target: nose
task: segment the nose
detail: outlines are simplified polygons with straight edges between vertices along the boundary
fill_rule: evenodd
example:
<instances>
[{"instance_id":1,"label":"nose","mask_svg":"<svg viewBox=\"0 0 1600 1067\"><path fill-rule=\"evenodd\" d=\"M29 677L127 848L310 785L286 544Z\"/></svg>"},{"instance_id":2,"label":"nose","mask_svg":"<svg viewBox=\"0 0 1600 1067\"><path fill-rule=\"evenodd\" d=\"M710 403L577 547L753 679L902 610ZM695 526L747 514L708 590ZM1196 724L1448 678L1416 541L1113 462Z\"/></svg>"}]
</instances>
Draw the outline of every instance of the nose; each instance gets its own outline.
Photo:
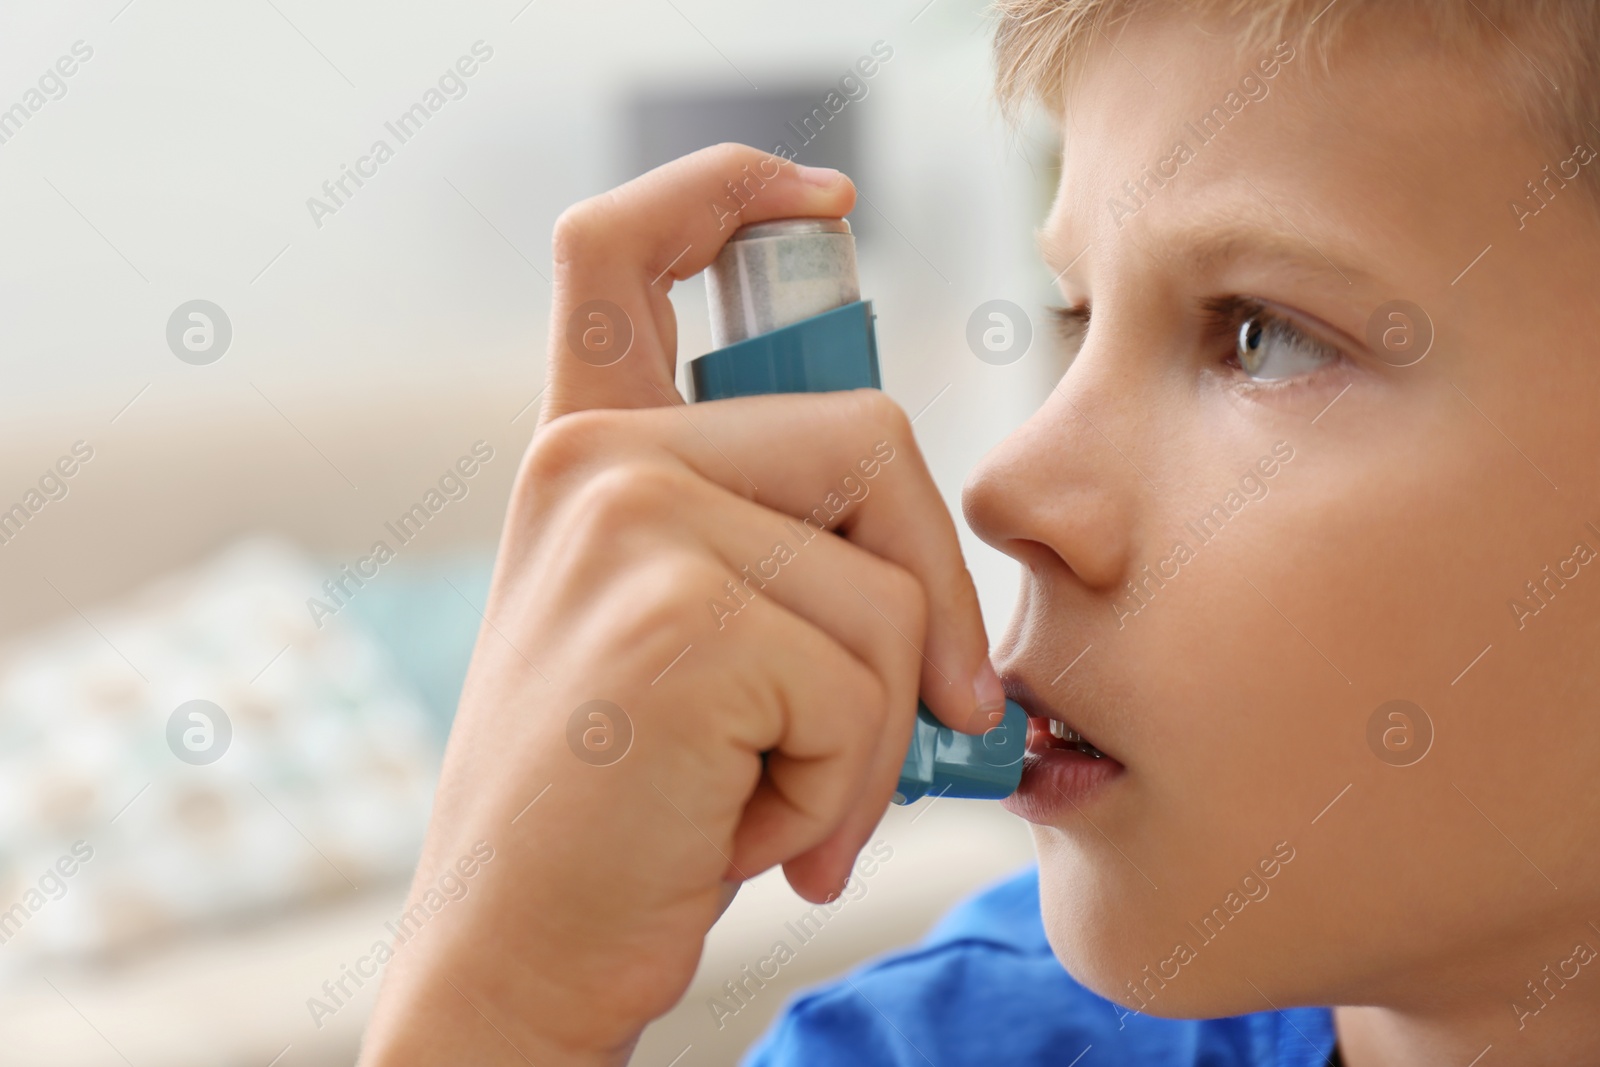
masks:
<instances>
[{"instance_id":1,"label":"nose","mask_svg":"<svg viewBox=\"0 0 1600 1067\"><path fill-rule=\"evenodd\" d=\"M1086 346L1039 410L981 460L963 488L963 511L970 526L982 540L1022 563L1034 581L1054 570L1068 572L1091 591L1110 590L1126 581L1134 556L1134 524L1145 483L1129 451L1139 419L1129 408L1127 382L1118 383L1107 361L1095 360Z\"/></svg>"}]
</instances>

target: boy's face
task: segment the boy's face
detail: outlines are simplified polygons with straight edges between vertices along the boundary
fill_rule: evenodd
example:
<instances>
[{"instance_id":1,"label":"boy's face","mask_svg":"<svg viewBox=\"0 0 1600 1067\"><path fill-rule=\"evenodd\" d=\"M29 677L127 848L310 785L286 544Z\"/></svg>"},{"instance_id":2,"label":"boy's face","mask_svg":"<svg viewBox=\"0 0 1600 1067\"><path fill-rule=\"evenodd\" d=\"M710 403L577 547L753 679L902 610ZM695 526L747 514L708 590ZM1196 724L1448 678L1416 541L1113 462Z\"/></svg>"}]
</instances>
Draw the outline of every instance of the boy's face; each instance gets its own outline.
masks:
<instances>
[{"instance_id":1,"label":"boy's face","mask_svg":"<svg viewBox=\"0 0 1600 1067\"><path fill-rule=\"evenodd\" d=\"M1080 801L1012 805L1036 821L1046 925L1058 956L1091 989L1154 1015L1219 1015L1310 1003L1404 1003L1468 982L1496 1002L1528 996L1524 982L1600 933L1586 924L1600 895L1599 794L1600 622L1600 352L1595 351L1600 246L1589 200L1600 164L1545 145L1511 102L1498 59L1452 60L1413 41L1352 29L1324 72L1305 50L1239 48L1233 35L1174 19L1131 25L1112 48L1104 39L1069 98L1063 180L1041 239L1067 305L1092 305L1092 318L1072 366L1043 407L986 459L966 487L966 514L980 535L1024 563L1022 598L996 659L1010 688L1029 691L1126 768ZM1411 366L1429 330L1415 312L1373 325L1375 310L1398 299L1426 311L1432 346ZM1546 207L1527 189L1546 167L1578 177L1542 185ZM1398 699L1421 708L1394 719L1379 707Z\"/></svg>"}]
</instances>

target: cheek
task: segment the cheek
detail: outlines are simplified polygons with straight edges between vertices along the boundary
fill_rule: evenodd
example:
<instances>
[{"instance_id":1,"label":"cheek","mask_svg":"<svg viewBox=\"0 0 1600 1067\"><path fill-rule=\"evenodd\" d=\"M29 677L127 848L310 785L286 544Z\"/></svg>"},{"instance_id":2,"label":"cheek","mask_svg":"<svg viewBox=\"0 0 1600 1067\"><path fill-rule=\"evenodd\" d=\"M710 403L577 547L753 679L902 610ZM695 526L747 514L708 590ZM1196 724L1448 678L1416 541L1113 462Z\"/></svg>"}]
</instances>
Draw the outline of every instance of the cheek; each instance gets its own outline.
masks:
<instances>
[{"instance_id":1,"label":"cheek","mask_svg":"<svg viewBox=\"0 0 1600 1067\"><path fill-rule=\"evenodd\" d=\"M1593 896L1600 879L1593 829L1600 821L1592 770L1600 761L1600 725L1591 712L1600 698L1592 651L1600 640L1600 567L1582 566L1576 578L1543 584L1580 539L1600 548L1586 520L1595 520L1596 477L1536 438L1561 416L1557 405L1516 407L1516 396L1452 370L1488 418L1447 386L1438 409L1414 416L1417 431L1368 427L1387 447L1353 444L1364 477L1343 482L1345 501L1367 500L1361 522L1328 507L1329 538L1358 547L1348 565L1361 584L1342 600L1324 588L1337 642L1358 690L1346 732L1356 735L1355 810L1378 868L1392 884L1422 887L1437 900L1430 926L1448 936L1489 938L1554 908L1555 889ZM1367 722L1382 702L1398 698L1418 704L1434 747L1415 765L1389 767L1364 735ZM1374 919L1407 941L1404 905L1374 893ZM1512 898L1527 901L1514 915L1493 902ZM1585 434L1567 426L1566 446L1576 449ZM1539 608L1537 615L1518 617L1513 601ZM1557 492L1533 464L1537 460L1562 486ZM1531 580L1546 597L1542 606L1526 590Z\"/></svg>"},{"instance_id":2,"label":"cheek","mask_svg":"<svg viewBox=\"0 0 1600 1067\"><path fill-rule=\"evenodd\" d=\"M1316 946L1326 981L1363 974L1381 957L1394 972L1425 964L1441 945L1486 934L1483 915L1498 914L1501 932L1536 923L1554 907L1552 883L1591 894L1600 883L1591 827L1600 824L1591 771L1600 761L1600 728L1585 710L1600 702L1590 651L1600 639L1600 560L1579 570L1521 630L1507 603L1584 541L1600 546L1572 499L1595 499L1596 486L1575 484L1559 495L1478 414L1447 391L1398 403L1376 391L1344 412L1345 426L1297 444L1296 456L1272 481L1268 498L1248 504L1121 635L1126 663L1144 665L1134 703L1144 718L1139 786L1145 815L1101 828L1167 892L1142 895L1139 875L1126 870L1122 897L1067 882L1104 919L1152 929L1138 949L1165 955L1162 933L1180 932L1278 839L1299 850L1264 902L1249 905L1226 952L1202 953L1205 967L1226 970ZM1090 937L1079 951L1135 969L1150 961ZM1416 706L1405 720L1372 721L1383 705L1400 699ZM1384 740L1391 727L1413 748L1409 756ZM1494 904L1506 898L1528 902L1514 916ZM1424 898L1430 921L1415 921Z\"/></svg>"}]
</instances>

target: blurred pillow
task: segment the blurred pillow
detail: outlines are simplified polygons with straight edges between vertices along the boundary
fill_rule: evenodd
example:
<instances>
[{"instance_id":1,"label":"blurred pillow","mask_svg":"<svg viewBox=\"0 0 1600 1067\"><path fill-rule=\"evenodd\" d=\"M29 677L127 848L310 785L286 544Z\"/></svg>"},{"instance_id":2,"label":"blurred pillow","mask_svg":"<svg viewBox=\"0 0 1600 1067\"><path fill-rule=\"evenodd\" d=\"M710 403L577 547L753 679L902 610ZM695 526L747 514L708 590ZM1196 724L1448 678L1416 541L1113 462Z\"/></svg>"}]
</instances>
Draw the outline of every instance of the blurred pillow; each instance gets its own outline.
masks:
<instances>
[{"instance_id":1,"label":"blurred pillow","mask_svg":"<svg viewBox=\"0 0 1600 1067\"><path fill-rule=\"evenodd\" d=\"M206 562L105 607L90 607L0 652L0 968L52 956L110 954L179 930L232 921L402 878L415 864L440 758L439 731L384 647L347 611L315 628L307 604L327 576L283 542L259 539L238 544ZM216 706L191 705L169 731L175 710L196 699Z\"/></svg>"}]
</instances>

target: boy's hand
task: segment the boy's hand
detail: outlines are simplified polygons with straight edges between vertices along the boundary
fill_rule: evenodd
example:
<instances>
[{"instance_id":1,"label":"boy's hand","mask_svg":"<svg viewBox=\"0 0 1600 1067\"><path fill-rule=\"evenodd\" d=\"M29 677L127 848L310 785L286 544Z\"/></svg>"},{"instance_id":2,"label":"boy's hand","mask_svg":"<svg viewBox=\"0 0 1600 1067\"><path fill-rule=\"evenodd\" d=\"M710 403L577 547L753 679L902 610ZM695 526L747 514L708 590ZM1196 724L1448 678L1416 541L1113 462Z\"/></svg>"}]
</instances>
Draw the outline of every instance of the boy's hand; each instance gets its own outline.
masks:
<instances>
[{"instance_id":1,"label":"boy's hand","mask_svg":"<svg viewBox=\"0 0 1600 1067\"><path fill-rule=\"evenodd\" d=\"M855 194L837 172L809 172L750 148L725 144L684 158L566 212L555 229L556 286L544 417L514 489L485 620L454 727L417 883L425 887L482 839L495 851L469 892L396 953L367 1040L364 1063L624 1062L643 1026L679 1000L695 970L704 936L740 881L779 863L800 895L819 903L839 891L892 794L909 739L919 690L942 721L970 732L989 726L1003 699L954 527L899 408L878 391L739 399L684 408L674 386L675 324L667 286L706 267L738 224L783 216L843 216ZM621 323L583 318L594 300L620 307L632 329L631 348L614 364L569 346L570 320L615 330ZM820 507L843 538L801 524ZM750 201L735 219L728 180Z\"/></svg>"}]
</instances>

